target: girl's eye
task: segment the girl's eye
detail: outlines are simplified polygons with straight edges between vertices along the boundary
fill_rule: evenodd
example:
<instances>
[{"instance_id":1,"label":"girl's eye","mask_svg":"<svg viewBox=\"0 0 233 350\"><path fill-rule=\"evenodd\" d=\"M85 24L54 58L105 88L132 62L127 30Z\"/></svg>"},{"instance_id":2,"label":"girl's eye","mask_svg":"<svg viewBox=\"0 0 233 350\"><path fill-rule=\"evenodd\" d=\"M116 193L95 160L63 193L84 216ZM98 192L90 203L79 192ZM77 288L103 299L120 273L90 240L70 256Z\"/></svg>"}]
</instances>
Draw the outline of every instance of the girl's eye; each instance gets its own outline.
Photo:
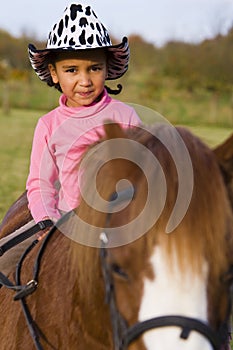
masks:
<instances>
[{"instance_id":1,"label":"girl's eye","mask_svg":"<svg viewBox=\"0 0 233 350\"><path fill-rule=\"evenodd\" d=\"M77 71L76 68L69 68L65 70L67 71L65 72L71 73L75 73Z\"/></svg>"},{"instance_id":2,"label":"girl's eye","mask_svg":"<svg viewBox=\"0 0 233 350\"><path fill-rule=\"evenodd\" d=\"M102 69L102 67L98 66L92 66L91 70L95 72L97 71L101 71Z\"/></svg>"}]
</instances>

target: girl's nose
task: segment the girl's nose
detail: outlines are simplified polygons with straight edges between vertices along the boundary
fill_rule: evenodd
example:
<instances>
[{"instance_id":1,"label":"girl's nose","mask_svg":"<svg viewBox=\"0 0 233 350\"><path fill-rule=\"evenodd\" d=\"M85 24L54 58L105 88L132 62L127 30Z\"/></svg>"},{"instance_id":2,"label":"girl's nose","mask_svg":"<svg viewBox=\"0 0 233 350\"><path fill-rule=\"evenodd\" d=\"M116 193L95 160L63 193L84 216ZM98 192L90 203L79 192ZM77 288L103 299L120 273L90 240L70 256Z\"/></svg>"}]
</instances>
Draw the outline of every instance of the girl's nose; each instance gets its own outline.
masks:
<instances>
[{"instance_id":1,"label":"girl's nose","mask_svg":"<svg viewBox=\"0 0 233 350\"><path fill-rule=\"evenodd\" d=\"M82 86L89 86L91 84L91 80L88 73L82 72L84 73L80 73L79 78L79 85Z\"/></svg>"}]
</instances>

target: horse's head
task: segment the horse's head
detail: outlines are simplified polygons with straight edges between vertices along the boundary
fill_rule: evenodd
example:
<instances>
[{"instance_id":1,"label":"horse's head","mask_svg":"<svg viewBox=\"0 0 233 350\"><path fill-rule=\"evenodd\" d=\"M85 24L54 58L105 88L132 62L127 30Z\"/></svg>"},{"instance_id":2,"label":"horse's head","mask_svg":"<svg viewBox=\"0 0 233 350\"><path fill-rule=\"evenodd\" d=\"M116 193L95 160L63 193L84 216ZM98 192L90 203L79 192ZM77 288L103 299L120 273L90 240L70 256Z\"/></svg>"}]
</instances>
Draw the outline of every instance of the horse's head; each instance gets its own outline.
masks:
<instances>
[{"instance_id":1,"label":"horse's head","mask_svg":"<svg viewBox=\"0 0 233 350\"><path fill-rule=\"evenodd\" d=\"M128 349L165 349L211 350L215 334L222 329L229 316L231 270L233 263L232 253L233 245L233 216L227 189L216 158L220 151L213 152L185 129L172 127L167 125L159 125L147 130L140 129L123 132L118 125L106 125L106 139L98 145L95 156L98 160L97 167L91 156L85 166L84 189L83 194L89 199L80 203L79 216L92 227L99 227L105 252L102 263L107 274L106 281L114 286L114 296L110 308L115 320L115 332L119 332L118 311L129 327L133 327L130 332L123 330L132 340ZM96 190L93 194L90 184L95 178Z\"/></svg>"}]
</instances>

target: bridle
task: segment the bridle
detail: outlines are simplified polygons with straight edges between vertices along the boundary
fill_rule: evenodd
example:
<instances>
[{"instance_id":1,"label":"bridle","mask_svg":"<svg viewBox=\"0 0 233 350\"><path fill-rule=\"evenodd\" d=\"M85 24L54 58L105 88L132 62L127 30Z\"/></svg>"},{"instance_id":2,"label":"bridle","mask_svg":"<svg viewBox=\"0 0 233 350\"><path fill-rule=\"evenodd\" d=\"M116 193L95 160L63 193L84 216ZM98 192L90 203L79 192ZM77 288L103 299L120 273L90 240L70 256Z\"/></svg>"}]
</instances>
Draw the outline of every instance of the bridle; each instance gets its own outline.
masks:
<instances>
[{"instance_id":1,"label":"bridle","mask_svg":"<svg viewBox=\"0 0 233 350\"><path fill-rule=\"evenodd\" d=\"M195 331L207 338L214 350L219 350L221 345L221 339L220 334L216 333L209 325L197 319L183 316L171 315L156 317L145 321L139 322L129 327L128 326L126 321L119 312L117 307L115 295L115 290L111 266L107 261L108 251L102 240L102 246L100 250L101 266L104 280L106 301L109 306L110 315L112 327L113 336L114 350L126 350L128 346L146 332L153 329L175 326L181 328L180 338L187 340L191 332ZM104 235L102 233L102 239L106 242L107 236L103 239Z\"/></svg>"},{"instance_id":2,"label":"bridle","mask_svg":"<svg viewBox=\"0 0 233 350\"><path fill-rule=\"evenodd\" d=\"M129 345L135 341L146 332L153 329L173 326L181 328L180 338L187 340L192 331L196 331L207 339L211 344L214 350L219 350L221 346L221 336L220 332L216 332L207 324L197 319L176 315L168 315L154 318L139 322L131 326L128 326L126 321L119 312L116 302L115 291L112 268L108 260L108 247L109 237L107 231L100 234L101 247L100 250L100 255L101 267L104 281L106 302L109 306L113 337L114 350L126 350ZM121 201L127 199L127 190L124 190L123 192L117 195L113 194L110 199L109 203L114 200L115 204L117 200ZM106 228L108 227L112 213L108 213L106 221ZM131 196L131 190L128 196Z\"/></svg>"},{"instance_id":3,"label":"bridle","mask_svg":"<svg viewBox=\"0 0 233 350\"><path fill-rule=\"evenodd\" d=\"M52 226L49 232L44 239L41 245L37 254L33 268L33 278L25 285L21 284L21 271L23 263L25 259L32 249L39 243L38 239L34 240L23 253L16 267L15 278L16 283L14 283L8 279L9 278L0 272L0 287L4 286L5 287L16 292L16 293L13 299L20 302L22 309L27 325L29 331L35 347L38 350L43 350L43 346L41 345L40 338L43 338L46 343L48 344L50 349L55 349L40 329L34 320L31 313L26 301L26 297L35 292L38 287L39 281L39 276L41 261L45 250L51 238L56 231L64 222L68 221L73 212L72 211L65 214L56 224ZM31 236L33 234L38 231L38 227L33 227L32 232L31 230L23 233L24 239ZM15 238L3 247L2 251L3 253L15 245ZM39 227L40 230L51 226L50 220L46 220L45 225Z\"/></svg>"},{"instance_id":4,"label":"bridle","mask_svg":"<svg viewBox=\"0 0 233 350\"><path fill-rule=\"evenodd\" d=\"M107 231L100 234L100 259L105 288L105 292L106 302L109 306L113 337L114 350L126 350L128 346L146 332L152 329L164 327L175 326L181 328L180 338L187 339L192 331L195 331L206 337L211 344L214 350L220 350L221 338L220 332L216 332L208 325L199 320L187 317L172 315L157 317L128 326L126 321L119 312L116 304L114 283L111 265L108 262L108 236ZM39 241L36 239L23 254L17 266L16 273L16 285L2 275L1 284L17 292L13 300L20 300L21 304L28 327L36 349L43 350L40 340L41 336L53 349L53 347L35 323L25 300L28 295L33 293L37 289L39 276L40 265L43 254L50 239L58 227L68 220L73 215L72 211L63 216L49 232L43 242L40 248L35 261L33 279L25 285L21 286L20 276L22 263L27 255ZM113 194L110 199L109 203L114 202L114 204L125 200L132 199L132 189L127 189ZM105 227L109 227L110 218L112 214L108 213Z\"/></svg>"}]
</instances>

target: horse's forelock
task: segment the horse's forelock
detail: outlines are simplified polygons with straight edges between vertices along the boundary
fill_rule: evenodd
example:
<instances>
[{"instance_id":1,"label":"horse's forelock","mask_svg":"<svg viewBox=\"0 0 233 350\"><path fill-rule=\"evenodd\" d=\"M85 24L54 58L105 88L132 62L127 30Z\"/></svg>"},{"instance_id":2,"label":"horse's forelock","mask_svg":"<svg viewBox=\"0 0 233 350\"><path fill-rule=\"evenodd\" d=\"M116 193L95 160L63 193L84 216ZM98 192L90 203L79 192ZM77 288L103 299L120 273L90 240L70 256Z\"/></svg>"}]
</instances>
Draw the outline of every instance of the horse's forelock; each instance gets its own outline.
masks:
<instances>
[{"instance_id":1,"label":"horse's forelock","mask_svg":"<svg viewBox=\"0 0 233 350\"><path fill-rule=\"evenodd\" d=\"M171 252L174 244L178 252L180 250L179 258L182 264L185 266L187 258L193 267L201 267L203 256L210 262L212 270L217 274L220 270L224 270L226 263L225 250L226 252L226 243L225 234L227 234L226 221L231 221L231 217L225 188L220 171L213 152L198 139L185 129L181 128L176 128L166 125L157 125L147 131L143 128L135 128L122 132L118 126L113 126L109 125L108 135L110 138L125 135L129 139L136 141L144 145L155 155L162 167L166 178L167 186L167 195L166 204L161 216L155 226L156 234L161 233L162 241L167 242L168 251ZM173 147L176 142L176 136L177 130L183 141L191 157L194 179L194 185L192 195L191 202L183 219L180 224L174 231L169 234L165 234L166 225L175 203L179 186L176 166L168 150L170 141ZM136 185L145 180L140 172L135 172L136 167L129 162L122 159L118 159L99 170L98 185L102 192L102 196L106 191L105 200L115 189L115 185L122 176L128 176L129 179L134 179ZM98 195L92 191L94 186L90 186L94 179L93 175L101 162L104 158L104 152L108 153L109 149L105 150L102 148L100 152L94 148L93 155L87 164L85 177L86 191L91 193L90 196L92 200L91 206L98 207ZM101 219L103 224L105 216L93 211L89 206L83 209L95 224ZM132 207L131 211L138 210L138 203L143 201L143 196L147 194L145 193L138 196L138 202ZM165 138L169 145L164 145L161 141L161 134L163 141ZM145 167L150 170L150 164L146 164L145 158ZM156 181L156 174L152 174L151 177ZM216 245L221 248L216 250ZM92 213L90 216L90 209Z\"/></svg>"},{"instance_id":2,"label":"horse's forelock","mask_svg":"<svg viewBox=\"0 0 233 350\"><path fill-rule=\"evenodd\" d=\"M170 262L171 273L175 256L179 268L185 274L190 273L203 276L203 266L207 266L208 272L208 297L211 302L212 310L208 310L210 317L215 319L214 324L217 318L223 320L226 310L227 295L221 284L221 277L227 272L230 256L230 248L228 247L227 234L231 237L233 228L232 215L223 179L215 156L212 151L197 138L185 129L159 125L147 130L138 128L125 131L127 139L137 141L146 147L155 157L163 170L166 179L167 193L166 201L160 216L153 227L149 229L148 234L143 235L132 244L130 250L125 246L117 248L117 255L113 258L121 264L129 266L128 261L132 261L133 267L128 267L134 274L144 263L144 272L148 278L156 278L148 267L150 257L158 243L161 247L166 261ZM124 159L119 159L115 162L111 161L107 166L101 166L98 171L97 186L102 196L107 199L114 190L116 184L122 176L132 181L137 189L134 200L129 207L119 213L111 215L111 226L124 224L130 219L137 217L146 200L147 192L147 179L131 162ZM177 137L177 131L181 137L189 153L192 164L193 177L194 183L191 200L183 219L173 232L166 233L167 224L175 204L179 187L179 180L175 163L169 148L176 147ZM79 214L91 225L105 227L106 221L106 214L94 209L99 206L99 196L94 189L94 176L96 169L103 161L105 154L109 154L110 149L92 147L92 155L86 165L85 171L84 192L90 194L90 204L82 200L79 209ZM78 262L80 269L85 269L85 279L89 279L95 285L100 278L100 266L92 261L98 262L98 254L91 248L92 253L88 254L85 248L81 257L77 254ZM152 168L144 153L136 155L144 159L142 163L148 173L148 177L154 181L154 187L158 188L160 184L156 172L158 167ZM155 207L161 199L155 194L150 209L150 215L153 216ZM86 291L84 287L81 292L86 293L89 298L93 298L92 291ZM129 236L135 234L127 228L124 233ZM218 315L214 312L216 308L220 310ZM85 285L85 281L80 281L80 286ZM167 140L166 146L161 140ZM137 256L137 264L133 262ZM82 234L89 234L88 230Z\"/></svg>"}]
</instances>

